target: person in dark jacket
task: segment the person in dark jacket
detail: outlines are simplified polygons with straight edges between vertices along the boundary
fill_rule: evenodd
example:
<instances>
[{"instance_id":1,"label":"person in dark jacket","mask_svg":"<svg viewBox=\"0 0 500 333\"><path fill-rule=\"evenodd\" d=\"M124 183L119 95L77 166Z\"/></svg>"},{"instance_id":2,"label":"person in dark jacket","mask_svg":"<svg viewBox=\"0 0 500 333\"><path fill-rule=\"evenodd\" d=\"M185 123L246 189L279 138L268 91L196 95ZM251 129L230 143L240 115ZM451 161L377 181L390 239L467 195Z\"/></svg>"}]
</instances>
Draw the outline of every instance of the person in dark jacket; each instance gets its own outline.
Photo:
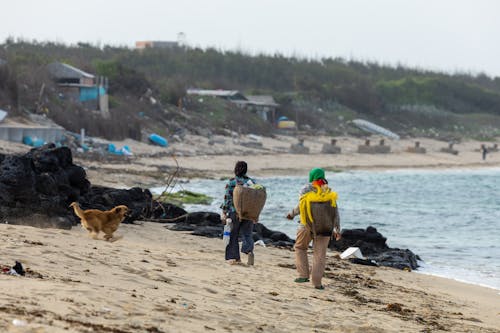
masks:
<instances>
[{"instance_id":1,"label":"person in dark jacket","mask_svg":"<svg viewBox=\"0 0 500 333\"><path fill-rule=\"evenodd\" d=\"M231 223L232 225L229 243L226 247L225 258L231 264L241 264L239 244L239 235L242 234L242 243L241 252L248 255L247 265L254 265L254 244L252 236L254 222L250 220L242 220L240 221L237 215L233 200L233 192L236 185L250 185L255 184L255 180L247 176L247 163L243 161L238 161L236 164L234 169L235 177L229 180L225 188L224 202L221 206L223 223Z\"/></svg>"}]
</instances>

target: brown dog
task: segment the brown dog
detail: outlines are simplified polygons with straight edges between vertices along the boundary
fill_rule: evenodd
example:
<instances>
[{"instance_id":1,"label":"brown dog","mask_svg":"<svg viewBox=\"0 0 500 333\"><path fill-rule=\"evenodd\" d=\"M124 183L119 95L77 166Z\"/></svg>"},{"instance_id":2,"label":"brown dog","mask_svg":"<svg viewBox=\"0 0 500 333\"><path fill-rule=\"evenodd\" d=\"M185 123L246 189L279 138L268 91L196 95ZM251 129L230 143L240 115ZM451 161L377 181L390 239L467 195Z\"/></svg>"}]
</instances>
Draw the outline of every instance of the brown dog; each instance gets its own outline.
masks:
<instances>
[{"instance_id":1,"label":"brown dog","mask_svg":"<svg viewBox=\"0 0 500 333\"><path fill-rule=\"evenodd\" d=\"M88 230L92 238L96 239L101 230L104 234L104 239L108 241L112 239L114 233L117 229L120 223L124 220L125 216L128 211L128 207L123 205L119 205L108 211L103 211L95 209L82 210L77 202L73 202L70 206L74 209L74 213L80 218L82 227Z\"/></svg>"}]
</instances>

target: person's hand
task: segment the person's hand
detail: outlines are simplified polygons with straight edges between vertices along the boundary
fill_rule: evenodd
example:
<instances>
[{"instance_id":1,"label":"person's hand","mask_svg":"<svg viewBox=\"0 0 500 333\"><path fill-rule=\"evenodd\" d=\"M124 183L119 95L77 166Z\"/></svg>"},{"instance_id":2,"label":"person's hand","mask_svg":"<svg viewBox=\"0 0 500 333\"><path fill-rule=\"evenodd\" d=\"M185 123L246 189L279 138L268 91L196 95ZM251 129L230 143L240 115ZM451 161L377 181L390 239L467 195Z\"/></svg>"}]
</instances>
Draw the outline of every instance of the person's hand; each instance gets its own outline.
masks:
<instances>
[{"instance_id":1,"label":"person's hand","mask_svg":"<svg viewBox=\"0 0 500 333\"><path fill-rule=\"evenodd\" d=\"M220 214L221 222L224 224L226 224L226 221L227 217L225 213L223 211L221 215Z\"/></svg>"},{"instance_id":2,"label":"person's hand","mask_svg":"<svg viewBox=\"0 0 500 333\"><path fill-rule=\"evenodd\" d=\"M334 237L336 241L342 240L340 239L342 238L341 233L335 232L334 232Z\"/></svg>"},{"instance_id":3,"label":"person's hand","mask_svg":"<svg viewBox=\"0 0 500 333\"><path fill-rule=\"evenodd\" d=\"M290 220L293 220L293 217L291 213L287 213L286 218Z\"/></svg>"}]
</instances>

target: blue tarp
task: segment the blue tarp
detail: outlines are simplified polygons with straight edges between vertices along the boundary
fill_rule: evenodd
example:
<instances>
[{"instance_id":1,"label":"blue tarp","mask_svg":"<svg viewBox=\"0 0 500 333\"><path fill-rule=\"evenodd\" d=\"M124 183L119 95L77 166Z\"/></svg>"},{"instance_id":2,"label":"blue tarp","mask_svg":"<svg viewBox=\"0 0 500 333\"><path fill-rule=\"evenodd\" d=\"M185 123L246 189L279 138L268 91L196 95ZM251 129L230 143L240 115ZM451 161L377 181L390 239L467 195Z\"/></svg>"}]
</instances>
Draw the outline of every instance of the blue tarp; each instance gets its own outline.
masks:
<instances>
[{"instance_id":1,"label":"blue tarp","mask_svg":"<svg viewBox=\"0 0 500 333\"><path fill-rule=\"evenodd\" d=\"M99 87L99 91L97 86L93 86L95 87L81 87L80 90L80 96L79 98L82 102L90 100L96 100L98 97L98 91L100 95L105 95L107 90L103 87Z\"/></svg>"}]
</instances>

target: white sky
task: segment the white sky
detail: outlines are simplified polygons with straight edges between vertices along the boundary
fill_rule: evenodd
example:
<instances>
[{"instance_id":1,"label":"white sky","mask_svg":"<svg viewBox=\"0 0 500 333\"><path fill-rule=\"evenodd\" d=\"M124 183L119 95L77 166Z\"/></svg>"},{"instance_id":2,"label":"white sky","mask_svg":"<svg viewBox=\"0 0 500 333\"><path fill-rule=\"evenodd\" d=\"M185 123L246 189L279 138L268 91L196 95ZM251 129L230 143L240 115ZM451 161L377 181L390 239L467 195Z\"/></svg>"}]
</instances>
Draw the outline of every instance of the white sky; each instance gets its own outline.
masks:
<instances>
[{"instance_id":1,"label":"white sky","mask_svg":"<svg viewBox=\"0 0 500 333\"><path fill-rule=\"evenodd\" d=\"M359 60L369 60L392 65L400 64L434 70L451 71L484 72L491 76L500 76L500 0L492 0L263 0L142 0L138 1L124 0L1 0L0 5L0 42L10 36L43 41L49 40L68 43L85 42L128 46L133 47L136 40L176 40L178 32L185 32L189 45L204 47L211 46L223 49L238 49L252 53L264 52L311 57L344 57Z\"/></svg>"}]
</instances>

